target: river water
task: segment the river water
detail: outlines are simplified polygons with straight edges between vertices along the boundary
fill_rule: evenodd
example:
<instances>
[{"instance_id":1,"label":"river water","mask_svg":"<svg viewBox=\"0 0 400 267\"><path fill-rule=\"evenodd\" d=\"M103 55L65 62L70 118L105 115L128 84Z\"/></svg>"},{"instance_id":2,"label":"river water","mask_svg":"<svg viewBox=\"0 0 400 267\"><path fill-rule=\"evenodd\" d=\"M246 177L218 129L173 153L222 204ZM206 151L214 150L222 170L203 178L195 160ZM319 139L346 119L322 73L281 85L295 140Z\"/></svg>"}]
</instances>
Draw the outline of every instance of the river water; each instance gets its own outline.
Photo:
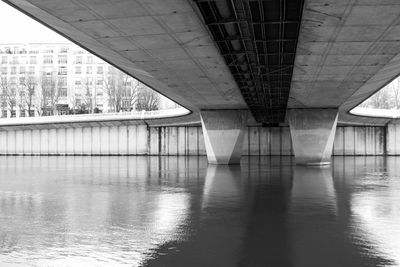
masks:
<instances>
[{"instance_id":1,"label":"river water","mask_svg":"<svg viewBox=\"0 0 400 267\"><path fill-rule=\"evenodd\" d=\"M241 166L208 166L205 157L0 157L0 266L305 266L400 266L400 157L335 157L332 166L327 168L300 167L293 165L292 158L278 157L257 157L243 158Z\"/></svg>"}]
</instances>

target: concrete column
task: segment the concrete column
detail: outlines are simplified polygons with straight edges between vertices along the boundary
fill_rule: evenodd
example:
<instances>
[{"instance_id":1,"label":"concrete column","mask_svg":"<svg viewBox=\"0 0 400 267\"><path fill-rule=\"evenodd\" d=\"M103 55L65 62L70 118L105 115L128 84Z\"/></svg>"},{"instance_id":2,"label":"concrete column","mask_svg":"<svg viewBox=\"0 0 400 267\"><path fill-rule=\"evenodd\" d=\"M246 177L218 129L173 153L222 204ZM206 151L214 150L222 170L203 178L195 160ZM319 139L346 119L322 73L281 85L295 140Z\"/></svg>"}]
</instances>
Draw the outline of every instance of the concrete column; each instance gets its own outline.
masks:
<instances>
[{"instance_id":1,"label":"concrete column","mask_svg":"<svg viewBox=\"0 0 400 267\"><path fill-rule=\"evenodd\" d=\"M332 152L337 122L338 113L338 109L321 109L288 109L288 117L292 141L296 164L315 165L319 165L330 164L330 160Z\"/></svg>"},{"instance_id":2,"label":"concrete column","mask_svg":"<svg viewBox=\"0 0 400 267\"><path fill-rule=\"evenodd\" d=\"M202 126L207 154L208 162L212 164L240 164L240 160L242 152L244 131L246 127L248 110L201 110L201 116Z\"/></svg>"}]
</instances>

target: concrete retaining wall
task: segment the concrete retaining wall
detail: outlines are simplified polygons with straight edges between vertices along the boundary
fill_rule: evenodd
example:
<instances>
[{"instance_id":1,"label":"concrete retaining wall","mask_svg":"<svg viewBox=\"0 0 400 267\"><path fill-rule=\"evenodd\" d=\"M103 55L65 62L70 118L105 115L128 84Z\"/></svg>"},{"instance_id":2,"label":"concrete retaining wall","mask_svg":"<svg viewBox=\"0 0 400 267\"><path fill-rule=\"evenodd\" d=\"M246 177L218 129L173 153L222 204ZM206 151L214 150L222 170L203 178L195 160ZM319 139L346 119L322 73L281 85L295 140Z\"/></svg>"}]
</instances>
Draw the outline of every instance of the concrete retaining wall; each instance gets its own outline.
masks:
<instances>
[{"instance_id":1,"label":"concrete retaining wall","mask_svg":"<svg viewBox=\"0 0 400 267\"><path fill-rule=\"evenodd\" d=\"M97 127L67 128L30 130L22 130L0 131L0 154L47 155L45 154L55 155L59 154L64 155L125 155L129 154L136 155L143 155L148 153L148 137L146 125L131 125L129 126Z\"/></svg>"},{"instance_id":2,"label":"concrete retaining wall","mask_svg":"<svg viewBox=\"0 0 400 267\"><path fill-rule=\"evenodd\" d=\"M51 155L161 155L206 155L201 127L192 126L188 127L149 127L145 125L130 125L128 126L115 126L47 129L33 130L18 130L0 131L0 154ZM382 155L386 153L390 155L400 155L400 125L390 125L386 127L367 127L341 126L337 128L333 152L334 155ZM244 140L244 155L263 155L288 156L293 154L289 127L248 127Z\"/></svg>"}]
</instances>

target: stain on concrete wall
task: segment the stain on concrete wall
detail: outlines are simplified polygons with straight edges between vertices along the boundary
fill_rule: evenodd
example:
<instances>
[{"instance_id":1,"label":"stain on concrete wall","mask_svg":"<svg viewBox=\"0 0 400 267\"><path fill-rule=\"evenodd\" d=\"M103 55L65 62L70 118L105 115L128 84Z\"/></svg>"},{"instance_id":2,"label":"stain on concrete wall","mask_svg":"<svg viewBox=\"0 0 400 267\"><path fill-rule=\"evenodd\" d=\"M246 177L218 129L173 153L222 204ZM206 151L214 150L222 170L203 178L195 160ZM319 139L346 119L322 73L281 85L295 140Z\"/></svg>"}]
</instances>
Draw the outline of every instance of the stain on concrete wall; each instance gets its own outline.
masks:
<instances>
[{"instance_id":1,"label":"stain on concrete wall","mask_svg":"<svg viewBox=\"0 0 400 267\"><path fill-rule=\"evenodd\" d=\"M197 126L179 127L149 127L144 125L114 126L48 129L34 130L20 130L0 131L0 154L25 155L162 155L176 155L189 156L206 155L202 128ZM386 148L389 155L400 155L400 124L383 127L341 126L337 127L333 151L333 155L384 155ZM289 127L248 127L244 137L243 150L243 155L278 156L288 156L293 155L293 151Z\"/></svg>"}]
</instances>

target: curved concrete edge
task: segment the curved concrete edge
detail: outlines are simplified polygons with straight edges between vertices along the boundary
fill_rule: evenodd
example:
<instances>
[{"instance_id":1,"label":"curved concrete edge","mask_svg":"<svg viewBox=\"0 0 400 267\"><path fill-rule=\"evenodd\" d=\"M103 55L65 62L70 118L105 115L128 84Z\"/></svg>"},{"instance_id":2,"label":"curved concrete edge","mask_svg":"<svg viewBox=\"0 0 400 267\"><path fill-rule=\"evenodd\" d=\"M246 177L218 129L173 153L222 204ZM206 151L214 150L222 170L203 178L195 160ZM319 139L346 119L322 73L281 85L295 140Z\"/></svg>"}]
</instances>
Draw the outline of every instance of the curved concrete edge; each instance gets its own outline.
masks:
<instances>
[{"instance_id":1,"label":"curved concrete edge","mask_svg":"<svg viewBox=\"0 0 400 267\"><path fill-rule=\"evenodd\" d=\"M349 113L356 116L369 117L377 118L392 119L400 118L400 110L390 109L380 109L370 108L356 107L349 111Z\"/></svg>"},{"instance_id":2,"label":"curved concrete edge","mask_svg":"<svg viewBox=\"0 0 400 267\"><path fill-rule=\"evenodd\" d=\"M364 108L355 107L349 111L341 110L339 112L338 125L348 125L371 126L383 126L390 122L393 118L392 115L384 111L384 112L379 111L375 112L377 110L364 110Z\"/></svg>"},{"instance_id":3,"label":"curved concrete edge","mask_svg":"<svg viewBox=\"0 0 400 267\"><path fill-rule=\"evenodd\" d=\"M146 116L135 114L102 114L80 115L75 115L39 117L4 119L0 119L0 130L38 129L69 128L76 128L90 126L108 126L131 125L145 124L150 126L185 125L200 125L200 119L198 113L193 113L186 109L183 108L178 110L161 116L156 112L152 112Z\"/></svg>"},{"instance_id":4,"label":"curved concrete edge","mask_svg":"<svg viewBox=\"0 0 400 267\"><path fill-rule=\"evenodd\" d=\"M0 126L10 126L31 125L48 124L71 123L99 122L114 121L139 120L146 120L167 118L184 116L189 114L192 112L184 108L178 108L174 109L161 111L138 112L128 113L104 113L94 114L72 115L49 116L41 117L33 117L11 118L6 118L0 119Z\"/></svg>"},{"instance_id":5,"label":"curved concrete edge","mask_svg":"<svg viewBox=\"0 0 400 267\"><path fill-rule=\"evenodd\" d=\"M165 118L146 120L145 119L145 123L150 126L155 127L177 126L200 126L201 124L200 114L197 112L192 112L189 114L177 117Z\"/></svg>"},{"instance_id":6,"label":"curved concrete edge","mask_svg":"<svg viewBox=\"0 0 400 267\"><path fill-rule=\"evenodd\" d=\"M358 107L361 103L381 89L391 82L397 77L399 76L400 54L396 54L386 65L381 68L343 103L339 108L339 116L338 123L341 124L364 125L385 125L392 119L391 115L385 112L371 113L373 112L360 112L362 108Z\"/></svg>"}]
</instances>

